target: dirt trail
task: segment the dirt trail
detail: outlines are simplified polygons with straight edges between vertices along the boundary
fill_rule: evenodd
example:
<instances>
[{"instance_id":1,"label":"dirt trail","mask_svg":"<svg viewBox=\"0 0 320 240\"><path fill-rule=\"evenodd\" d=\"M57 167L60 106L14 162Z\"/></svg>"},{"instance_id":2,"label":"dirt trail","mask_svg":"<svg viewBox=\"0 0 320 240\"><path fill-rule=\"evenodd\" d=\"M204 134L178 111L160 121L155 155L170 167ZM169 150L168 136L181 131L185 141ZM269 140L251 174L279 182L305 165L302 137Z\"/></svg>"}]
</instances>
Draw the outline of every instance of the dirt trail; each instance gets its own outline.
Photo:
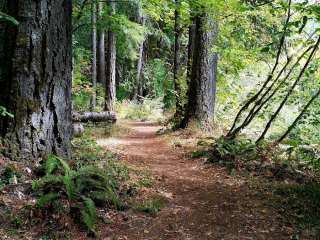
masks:
<instances>
[{"instance_id":1,"label":"dirt trail","mask_svg":"<svg viewBox=\"0 0 320 240\"><path fill-rule=\"evenodd\" d=\"M104 234L105 239L130 239L149 240L153 239L198 240L213 239L222 240L237 239L241 240L250 239L290 239L294 230L285 224L284 218L273 209L264 206L265 196L260 195L250 188L245 178L229 176L223 168L215 166L207 167L200 161L187 159L185 154L179 149L175 149L165 142L164 138L155 134L160 127L150 123L133 122L128 125L131 129L131 135L112 140L122 148L123 160L136 167L147 169L156 180L152 188L166 197L167 204L156 216L152 216L131 210L125 213L111 224ZM98 142L102 145L109 145L108 140L103 139Z\"/></svg>"}]
</instances>

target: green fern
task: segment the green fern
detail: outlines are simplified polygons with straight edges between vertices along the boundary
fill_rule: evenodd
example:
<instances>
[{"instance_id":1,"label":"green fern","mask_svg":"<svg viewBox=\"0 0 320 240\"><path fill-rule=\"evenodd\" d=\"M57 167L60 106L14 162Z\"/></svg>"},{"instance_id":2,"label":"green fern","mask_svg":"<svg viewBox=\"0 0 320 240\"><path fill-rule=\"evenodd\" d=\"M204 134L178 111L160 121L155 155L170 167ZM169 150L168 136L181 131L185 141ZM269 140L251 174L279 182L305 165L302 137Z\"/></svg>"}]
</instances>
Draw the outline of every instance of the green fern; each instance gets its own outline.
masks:
<instances>
[{"instance_id":1,"label":"green fern","mask_svg":"<svg viewBox=\"0 0 320 240\"><path fill-rule=\"evenodd\" d=\"M66 194L67 194L69 200L73 200L76 194L76 189L73 181L72 176L68 175L65 175L63 178L63 182L66 190Z\"/></svg>"},{"instance_id":2,"label":"green fern","mask_svg":"<svg viewBox=\"0 0 320 240\"><path fill-rule=\"evenodd\" d=\"M42 189L47 188L51 186L54 186L63 184L64 180L63 176L50 175L46 175L48 176L45 176L39 180L35 181L32 182L32 190L35 191L39 191Z\"/></svg>"},{"instance_id":3,"label":"green fern","mask_svg":"<svg viewBox=\"0 0 320 240\"><path fill-rule=\"evenodd\" d=\"M16 19L12 17L7 14L4 13L0 11L0 20L1 20L3 19L12 23L15 25L19 25L19 23Z\"/></svg>"},{"instance_id":4,"label":"green fern","mask_svg":"<svg viewBox=\"0 0 320 240\"><path fill-rule=\"evenodd\" d=\"M44 167L45 169L45 173L48 175L53 173L61 167L64 172L68 174L72 171L71 170L69 166L65 161L58 157L54 155L49 155L46 161L45 162Z\"/></svg>"},{"instance_id":5,"label":"green fern","mask_svg":"<svg viewBox=\"0 0 320 240\"><path fill-rule=\"evenodd\" d=\"M37 206L40 208L43 208L49 204L50 204L61 197L59 193L50 192L50 193L43 195L39 198L37 202Z\"/></svg>"},{"instance_id":6,"label":"green fern","mask_svg":"<svg viewBox=\"0 0 320 240\"><path fill-rule=\"evenodd\" d=\"M83 204L83 208L80 211L82 218L82 220L86 226L90 231L95 232L96 214L96 208L94 203L92 200L92 199L82 196L81 199Z\"/></svg>"},{"instance_id":7,"label":"green fern","mask_svg":"<svg viewBox=\"0 0 320 240\"><path fill-rule=\"evenodd\" d=\"M74 216L81 216L81 220L90 231L94 232L94 228L96 220L96 212L95 203L103 203L113 205L118 208L121 208L121 203L116 192L117 192L117 183L114 179L113 175L95 166L89 166L83 167L75 171L63 160L55 156L49 156L47 160L44 164L44 168L46 172L45 176L38 180L33 182L32 188L39 196L37 203L38 208L42 208L56 201L63 200L69 201L70 207L77 210L79 214L75 214Z\"/></svg>"}]
</instances>

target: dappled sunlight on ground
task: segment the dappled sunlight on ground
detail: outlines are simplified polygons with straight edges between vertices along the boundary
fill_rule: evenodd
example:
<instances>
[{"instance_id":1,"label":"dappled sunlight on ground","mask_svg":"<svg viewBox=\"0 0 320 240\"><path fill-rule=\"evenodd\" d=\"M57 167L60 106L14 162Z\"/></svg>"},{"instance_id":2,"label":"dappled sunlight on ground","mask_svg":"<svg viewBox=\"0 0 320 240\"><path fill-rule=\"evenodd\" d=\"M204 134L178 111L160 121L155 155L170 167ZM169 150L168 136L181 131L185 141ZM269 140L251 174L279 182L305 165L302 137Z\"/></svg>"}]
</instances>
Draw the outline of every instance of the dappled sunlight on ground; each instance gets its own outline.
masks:
<instances>
[{"instance_id":1,"label":"dappled sunlight on ground","mask_svg":"<svg viewBox=\"0 0 320 240\"><path fill-rule=\"evenodd\" d=\"M111 236L115 239L135 239L139 240L146 239L192 239L196 240L203 239L290 239L295 229L284 221L283 217L275 209L266 207L264 203L266 196L261 196L251 189L246 178L238 176L230 176L223 167L206 165L200 160L189 159L183 147L176 148L168 143L170 139L166 136L161 136L156 133L162 127L149 122L129 122L126 127L131 129L130 133L118 138L98 139L99 145L121 154L121 159L136 169L143 169L149 172L155 181L151 187L142 189L144 193L151 192L159 194L166 199L166 206L155 217L134 211L125 212L125 219L117 218L104 233L105 236Z\"/></svg>"}]
</instances>

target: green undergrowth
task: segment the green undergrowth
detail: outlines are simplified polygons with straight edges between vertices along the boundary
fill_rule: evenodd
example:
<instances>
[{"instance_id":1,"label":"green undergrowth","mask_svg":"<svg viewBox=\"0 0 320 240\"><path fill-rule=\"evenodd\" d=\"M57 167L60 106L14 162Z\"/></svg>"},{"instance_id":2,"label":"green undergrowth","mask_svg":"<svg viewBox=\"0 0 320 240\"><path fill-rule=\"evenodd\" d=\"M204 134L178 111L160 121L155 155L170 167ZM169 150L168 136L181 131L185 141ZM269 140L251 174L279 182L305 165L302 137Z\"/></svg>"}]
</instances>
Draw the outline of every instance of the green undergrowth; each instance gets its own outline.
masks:
<instances>
[{"instance_id":1,"label":"green undergrowth","mask_svg":"<svg viewBox=\"0 0 320 240\"><path fill-rule=\"evenodd\" d=\"M279 198L278 200L283 208L285 208L281 210L285 213L289 213L288 217L292 217L295 219L302 229L308 229L320 236L320 184L311 183L299 185L297 184L285 185L281 186L276 189L275 192Z\"/></svg>"},{"instance_id":2,"label":"green undergrowth","mask_svg":"<svg viewBox=\"0 0 320 240\"><path fill-rule=\"evenodd\" d=\"M208 162L213 163L220 163L227 166L229 168L235 168L240 165L244 167L249 166L249 169L258 165L262 166L271 165L283 168L287 168L290 171L308 172L319 173L320 167L320 153L319 146L305 145L299 145L292 141L288 141L283 144L275 145L267 141L265 141L258 145L250 139L242 137L231 139L224 137L219 137L207 152Z\"/></svg>"},{"instance_id":3,"label":"green undergrowth","mask_svg":"<svg viewBox=\"0 0 320 240\"><path fill-rule=\"evenodd\" d=\"M320 162L319 151L319 146L315 145L301 145L289 140L279 145L274 145L266 141L257 146L254 141L244 137L240 137L235 139L230 139L223 137L217 139L201 140L198 143L198 149L191 154L191 157L196 158L205 157L208 163L223 165L230 174L239 174L245 176L252 181L256 183L254 189L261 193L265 197L264 192L273 193L266 198L268 203L278 210L287 220L298 226L306 237L305 239L316 239L320 234L320 189L319 166ZM304 239L299 237L304 236L298 233L296 239Z\"/></svg>"},{"instance_id":4,"label":"green undergrowth","mask_svg":"<svg viewBox=\"0 0 320 240\"><path fill-rule=\"evenodd\" d=\"M161 99L150 99L146 98L140 103L141 102L131 101L124 101L117 103L117 111L119 118L124 119L132 120L147 121L157 122L161 123L165 121L164 111L164 107Z\"/></svg>"},{"instance_id":5,"label":"green undergrowth","mask_svg":"<svg viewBox=\"0 0 320 240\"><path fill-rule=\"evenodd\" d=\"M38 197L37 200L37 207L43 210L47 213L49 211L55 211L61 214L67 212L77 221L85 225L87 229L93 233L95 233L96 216L96 205L113 207L120 209L121 207L121 202L118 195L119 186L118 177L115 170L113 171L108 168L104 168L94 164L78 167L72 167L65 161L55 156L49 156L48 158L41 167L45 175L38 180L34 181L31 187Z\"/></svg>"},{"instance_id":6,"label":"green undergrowth","mask_svg":"<svg viewBox=\"0 0 320 240\"><path fill-rule=\"evenodd\" d=\"M264 199L267 206L276 209L278 213L282 215L290 224L298 226L299 229L294 239L319 239L316 237L320 236L320 184L316 182L309 182L304 184L280 182L272 182L261 179L252 178L250 182L251 187Z\"/></svg>"},{"instance_id":7,"label":"green undergrowth","mask_svg":"<svg viewBox=\"0 0 320 240\"><path fill-rule=\"evenodd\" d=\"M33 181L32 188L37 198L37 208L44 212L44 216L49 219L56 215L62 215L66 213L77 223L87 229L89 233L96 234L97 230L96 226L99 221L97 214L97 208L122 210L128 207L125 199L128 194L123 186L129 181L129 168L119 160L116 155L97 145L93 131L94 129L92 125L81 138L76 138L72 140L73 154L72 159L65 160L53 155L48 157L37 170L37 174L41 176L38 180Z\"/></svg>"}]
</instances>

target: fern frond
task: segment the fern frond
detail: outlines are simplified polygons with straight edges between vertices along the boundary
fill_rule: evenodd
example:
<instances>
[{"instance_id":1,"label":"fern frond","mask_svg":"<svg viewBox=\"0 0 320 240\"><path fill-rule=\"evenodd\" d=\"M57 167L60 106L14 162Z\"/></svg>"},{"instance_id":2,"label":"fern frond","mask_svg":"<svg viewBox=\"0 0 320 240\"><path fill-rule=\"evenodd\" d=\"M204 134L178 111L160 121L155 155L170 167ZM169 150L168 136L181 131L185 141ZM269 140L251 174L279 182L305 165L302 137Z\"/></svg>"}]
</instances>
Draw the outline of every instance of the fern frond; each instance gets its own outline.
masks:
<instances>
[{"instance_id":1,"label":"fern frond","mask_svg":"<svg viewBox=\"0 0 320 240\"><path fill-rule=\"evenodd\" d=\"M68 175L67 175L63 177L63 182L65 186L66 191L68 198L68 199L72 200L76 194L76 191L75 184L74 184L72 176Z\"/></svg>"},{"instance_id":2,"label":"fern frond","mask_svg":"<svg viewBox=\"0 0 320 240\"><path fill-rule=\"evenodd\" d=\"M44 208L46 205L50 204L54 201L60 198L60 194L58 193L50 192L50 193L43 195L38 199L37 200L37 206L40 208Z\"/></svg>"},{"instance_id":3,"label":"fern frond","mask_svg":"<svg viewBox=\"0 0 320 240\"><path fill-rule=\"evenodd\" d=\"M80 211L82 218L82 220L83 222L90 231L95 232L96 214L96 208L94 203L92 199L83 196L81 197L83 204L83 209L81 210Z\"/></svg>"},{"instance_id":4,"label":"fern frond","mask_svg":"<svg viewBox=\"0 0 320 240\"><path fill-rule=\"evenodd\" d=\"M45 163L45 172L47 175L51 174L59 167L59 163L60 163L56 156L54 155L49 155Z\"/></svg>"},{"instance_id":5,"label":"fern frond","mask_svg":"<svg viewBox=\"0 0 320 240\"><path fill-rule=\"evenodd\" d=\"M34 191L38 191L44 188L48 187L48 185L59 185L64 183L64 177L62 176L51 175L47 175L40 179L32 182L32 190Z\"/></svg>"}]
</instances>

